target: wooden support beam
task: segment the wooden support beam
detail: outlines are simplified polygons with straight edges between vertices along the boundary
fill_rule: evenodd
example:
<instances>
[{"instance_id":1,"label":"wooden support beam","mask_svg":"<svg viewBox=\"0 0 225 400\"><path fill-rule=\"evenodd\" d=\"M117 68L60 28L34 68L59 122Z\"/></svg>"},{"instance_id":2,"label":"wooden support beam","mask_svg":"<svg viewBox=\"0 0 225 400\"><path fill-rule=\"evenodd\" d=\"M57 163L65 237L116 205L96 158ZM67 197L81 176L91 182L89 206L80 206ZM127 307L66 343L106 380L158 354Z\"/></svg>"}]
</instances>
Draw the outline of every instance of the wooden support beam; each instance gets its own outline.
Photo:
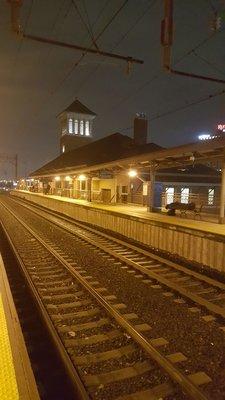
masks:
<instances>
[{"instance_id":1,"label":"wooden support beam","mask_svg":"<svg viewBox=\"0 0 225 400\"><path fill-rule=\"evenodd\" d=\"M137 59L130 56L124 56L117 54L99 50L95 49L93 49L90 47L85 47L78 45L59 41L47 38L37 36L23 33L23 38L28 39L42 43L47 44L51 44L57 46L79 51L86 53L89 53L97 55L116 59L124 61L133 64L131 63L143 64L144 62L143 60Z\"/></svg>"}]
</instances>

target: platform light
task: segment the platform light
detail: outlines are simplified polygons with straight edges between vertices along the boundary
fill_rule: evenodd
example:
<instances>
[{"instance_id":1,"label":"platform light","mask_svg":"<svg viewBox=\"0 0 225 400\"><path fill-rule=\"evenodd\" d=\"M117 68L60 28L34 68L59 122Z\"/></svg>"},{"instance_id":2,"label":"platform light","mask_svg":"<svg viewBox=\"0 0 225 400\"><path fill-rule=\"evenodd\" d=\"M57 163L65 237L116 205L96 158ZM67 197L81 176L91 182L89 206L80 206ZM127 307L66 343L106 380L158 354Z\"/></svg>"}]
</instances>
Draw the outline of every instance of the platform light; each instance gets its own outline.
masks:
<instances>
[{"instance_id":1,"label":"platform light","mask_svg":"<svg viewBox=\"0 0 225 400\"><path fill-rule=\"evenodd\" d=\"M86 176L83 174L81 174L78 176L78 180L82 181L86 180Z\"/></svg>"},{"instance_id":2,"label":"platform light","mask_svg":"<svg viewBox=\"0 0 225 400\"><path fill-rule=\"evenodd\" d=\"M60 176L57 176L53 179L56 181L60 181Z\"/></svg>"},{"instance_id":3,"label":"platform light","mask_svg":"<svg viewBox=\"0 0 225 400\"><path fill-rule=\"evenodd\" d=\"M131 177L132 178L137 176L137 171L132 169L131 170L130 169L128 173L129 177Z\"/></svg>"},{"instance_id":4,"label":"platform light","mask_svg":"<svg viewBox=\"0 0 225 400\"><path fill-rule=\"evenodd\" d=\"M66 176L65 179L65 181L71 181L73 179L69 176Z\"/></svg>"}]
</instances>

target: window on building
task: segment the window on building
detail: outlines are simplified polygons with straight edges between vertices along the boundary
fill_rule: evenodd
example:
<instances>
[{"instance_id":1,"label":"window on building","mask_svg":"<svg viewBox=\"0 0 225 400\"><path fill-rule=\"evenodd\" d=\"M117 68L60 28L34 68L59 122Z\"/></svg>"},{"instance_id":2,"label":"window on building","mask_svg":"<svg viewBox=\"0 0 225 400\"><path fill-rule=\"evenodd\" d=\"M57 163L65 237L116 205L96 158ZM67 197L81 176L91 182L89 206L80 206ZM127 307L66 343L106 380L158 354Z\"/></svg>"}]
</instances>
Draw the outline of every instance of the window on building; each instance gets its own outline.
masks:
<instances>
[{"instance_id":1,"label":"window on building","mask_svg":"<svg viewBox=\"0 0 225 400\"><path fill-rule=\"evenodd\" d=\"M121 190L122 194L127 194L128 192L128 186L122 186Z\"/></svg>"},{"instance_id":2,"label":"window on building","mask_svg":"<svg viewBox=\"0 0 225 400\"><path fill-rule=\"evenodd\" d=\"M73 122L72 118L69 118L68 125L69 133L72 134L73 132Z\"/></svg>"},{"instance_id":3,"label":"window on building","mask_svg":"<svg viewBox=\"0 0 225 400\"><path fill-rule=\"evenodd\" d=\"M181 188L181 203L183 203L188 204L189 200L189 188Z\"/></svg>"},{"instance_id":4,"label":"window on building","mask_svg":"<svg viewBox=\"0 0 225 400\"><path fill-rule=\"evenodd\" d=\"M208 191L208 205L212 205L214 204L214 200L215 190L214 188L209 188Z\"/></svg>"},{"instance_id":5,"label":"window on building","mask_svg":"<svg viewBox=\"0 0 225 400\"><path fill-rule=\"evenodd\" d=\"M80 189L82 190L86 190L86 180L82 180L81 182L80 180Z\"/></svg>"},{"instance_id":6,"label":"window on building","mask_svg":"<svg viewBox=\"0 0 225 400\"><path fill-rule=\"evenodd\" d=\"M78 120L75 120L74 127L74 133L77 134L78 134Z\"/></svg>"},{"instance_id":7,"label":"window on building","mask_svg":"<svg viewBox=\"0 0 225 400\"><path fill-rule=\"evenodd\" d=\"M174 187L166 187L165 192L165 201L166 205L172 203L173 203L174 199Z\"/></svg>"},{"instance_id":8,"label":"window on building","mask_svg":"<svg viewBox=\"0 0 225 400\"><path fill-rule=\"evenodd\" d=\"M92 182L92 187L93 191L99 191L100 187L100 180L93 179Z\"/></svg>"},{"instance_id":9,"label":"window on building","mask_svg":"<svg viewBox=\"0 0 225 400\"><path fill-rule=\"evenodd\" d=\"M84 133L84 122L82 119L80 122L80 135L83 135Z\"/></svg>"},{"instance_id":10,"label":"window on building","mask_svg":"<svg viewBox=\"0 0 225 400\"><path fill-rule=\"evenodd\" d=\"M85 135L88 136L90 135L90 125L89 121L86 121L85 124Z\"/></svg>"},{"instance_id":11,"label":"window on building","mask_svg":"<svg viewBox=\"0 0 225 400\"><path fill-rule=\"evenodd\" d=\"M65 151L65 145L62 145L62 153L66 152Z\"/></svg>"}]
</instances>

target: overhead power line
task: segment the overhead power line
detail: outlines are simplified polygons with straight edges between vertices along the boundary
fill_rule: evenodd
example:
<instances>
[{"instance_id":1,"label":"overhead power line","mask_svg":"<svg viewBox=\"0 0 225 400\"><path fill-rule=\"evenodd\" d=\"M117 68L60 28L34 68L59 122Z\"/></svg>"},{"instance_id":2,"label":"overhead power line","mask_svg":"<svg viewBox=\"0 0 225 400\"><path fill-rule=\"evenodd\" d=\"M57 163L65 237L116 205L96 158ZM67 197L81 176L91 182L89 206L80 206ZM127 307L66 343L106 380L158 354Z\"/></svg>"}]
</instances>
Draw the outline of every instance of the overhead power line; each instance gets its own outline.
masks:
<instances>
[{"instance_id":1,"label":"overhead power line","mask_svg":"<svg viewBox=\"0 0 225 400\"><path fill-rule=\"evenodd\" d=\"M153 115L153 116L148 119L149 122L174 114L180 111L182 111L186 109L210 100L217 97L221 96L225 94L225 90L222 90L220 91L210 95L208 95L202 98L181 106L167 111L162 113ZM128 126L130 127L120 128L121 131L127 131L133 129L133 126Z\"/></svg>"},{"instance_id":2,"label":"overhead power line","mask_svg":"<svg viewBox=\"0 0 225 400\"><path fill-rule=\"evenodd\" d=\"M152 121L175 113L186 109L191 107L202 103L210 100L217 97L222 95L225 94L225 90L222 90L213 94L208 95L202 98L189 103L171 110L169 110L163 113L154 115L154 116L149 119L149 121Z\"/></svg>"},{"instance_id":3,"label":"overhead power line","mask_svg":"<svg viewBox=\"0 0 225 400\"><path fill-rule=\"evenodd\" d=\"M51 94L55 93L64 83L71 75L83 59L87 53L87 50L91 51L92 44L80 57L72 66L71 68L61 81L60 81L55 90L51 92ZM103 34L108 28L115 19L126 5L128 2L128 0L125 0L116 12L115 12L107 23L94 39L95 41L96 42Z\"/></svg>"},{"instance_id":4,"label":"overhead power line","mask_svg":"<svg viewBox=\"0 0 225 400\"><path fill-rule=\"evenodd\" d=\"M216 71L222 74L223 75L225 75L224 71L220 70L215 64L209 61L205 58L200 55L195 51L193 51L192 54L196 57L198 58L206 64L212 68Z\"/></svg>"},{"instance_id":5,"label":"overhead power line","mask_svg":"<svg viewBox=\"0 0 225 400\"><path fill-rule=\"evenodd\" d=\"M72 3L79 17L86 29L91 39L93 44L98 51L99 49L97 45L91 28L89 24L89 17L88 20L88 24L87 24L82 15L75 1L76 0L72 0Z\"/></svg>"},{"instance_id":6,"label":"overhead power line","mask_svg":"<svg viewBox=\"0 0 225 400\"><path fill-rule=\"evenodd\" d=\"M144 10L138 18L134 21L128 29L122 36L113 46L110 50L110 51L114 51L126 38L133 30L138 23L143 19L152 8L158 0L151 0L150 3ZM95 67L94 71L92 71L88 74L81 83L76 91L76 93L79 93L80 91L88 82L98 70L101 67L102 63L97 63L99 64ZM103 65L105 62L104 60Z\"/></svg>"},{"instance_id":7,"label":"overhead power line","mask_svg":"<svg viewBox=\"0 0 225 400\"><path fill-rule=\"evenodd\" d=\"M208 42L216 36L225 31L225 29L222 30L218 32L214 32L209 36L198 43L192 48L188 50L180 57L174 62L174 65L176 65L186 58L187 57L192 54L195 54L195 51L206 44ZM160 70L154 76L136 89L132 93L121 100L114 106L111 108L113 109L117 108L119 106L130 99L130 98L134 97L140 92L150 85L152 82L161 77L162 77L162 71L161 73Z\"/></svg>"}]
</instances>

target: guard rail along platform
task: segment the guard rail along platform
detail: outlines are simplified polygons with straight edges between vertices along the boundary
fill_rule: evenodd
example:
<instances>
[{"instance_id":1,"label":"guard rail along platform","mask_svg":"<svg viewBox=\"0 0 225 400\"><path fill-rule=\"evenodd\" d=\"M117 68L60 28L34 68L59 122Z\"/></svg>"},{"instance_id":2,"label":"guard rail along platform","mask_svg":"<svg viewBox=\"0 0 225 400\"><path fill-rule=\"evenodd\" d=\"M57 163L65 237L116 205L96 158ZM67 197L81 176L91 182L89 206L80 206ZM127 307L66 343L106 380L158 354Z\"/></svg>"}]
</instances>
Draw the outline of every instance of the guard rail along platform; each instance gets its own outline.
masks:
<instances>
[{"instance_id":1,"label":"guard rail along platform","mask_svg":"<svg viewBox=\"0 0 225 400\"><path fill-rule=\"evenodd\" d=\"M108 206L90 203L63 197L51 196L47 196L40 194L16 190L11 192L11 195L20 197L71 217L81 222L87 222L94 225L117 233L148 246L164 251L172 253L187 260L199 263L217 270L221 272L225 272L225 226L209 222L194 220L188 220L176 217L168 216L155 213L143 212L138 213L131 207L112 205Z\"/></svg>"}]
</instances>

